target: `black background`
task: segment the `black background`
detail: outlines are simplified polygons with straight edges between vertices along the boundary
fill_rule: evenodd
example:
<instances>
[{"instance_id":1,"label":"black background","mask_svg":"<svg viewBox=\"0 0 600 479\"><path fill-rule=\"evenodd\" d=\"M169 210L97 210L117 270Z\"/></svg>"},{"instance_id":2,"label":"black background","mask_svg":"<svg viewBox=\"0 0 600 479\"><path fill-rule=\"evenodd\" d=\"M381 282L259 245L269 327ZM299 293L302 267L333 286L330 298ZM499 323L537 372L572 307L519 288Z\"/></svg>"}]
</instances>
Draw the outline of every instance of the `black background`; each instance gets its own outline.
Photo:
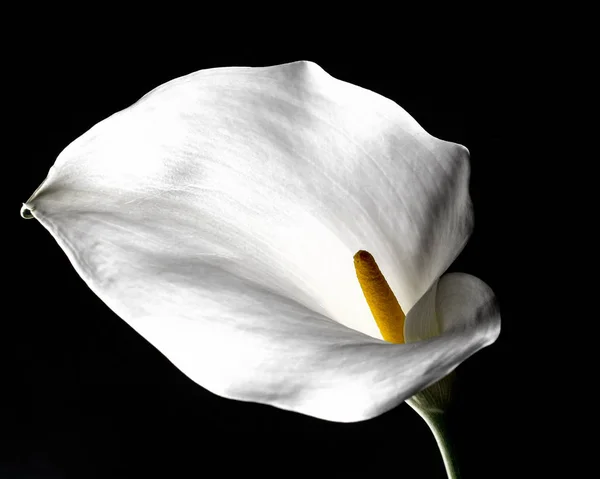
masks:
<instances>
[{"instance_id":1,"label":"black background","mask_svg":"<svg viewBox=\"0 0 600 479\"><path fill-rule=\"evenodd\" d=\"M347 474L363 470L370 475L392 473L396 477L445 478L442 461L431 433L420 417L405 404L372 420L351 424L332 423L262 405L228 400L213 395L187 378L103 304L76 274L61 249L37 221L20 219L18 210L41 182L63 148L99 121L124 108L161 83L196 70L224 66L265 66L302 59L313 60L335 77L375 91L399 103L432 135L467 146L472 156L471 196L475 207L475 229L470 242L450 270L474 274L491 286L500 301L503 329L497 343L475 354L458 368L458 386L453 413L454 435L464 478L504 477L508 465L518 454L510 437L529 435L525 425L513 430L512 334L515 327L508 280L506 182L507 161L502 146L510 107L510 79L499 52L491 63L461 57L461 51L431 50L428 61L413 62L400 55L381 59L368 54L345 60L336 55L312 54L303 51L278 54L243 50L175 55L171 49L145 48L143 44L81 51L75 41L58 49L41 47L22 58L13 84L20 108L13 125L24 135L18 137L20 156L14 159L9 207L5 209L14 241L18 242L18 266L14 266L15 289L7 301L18 310L17 333L8 337L12 345L11 367L18 385L9 389L8 420L17 427L10 429L9 447L3 449L3 477L131 478L162 470L163 477L218 477L225 475L287 476L302 471Z\"/></svg>"}]
</instances>

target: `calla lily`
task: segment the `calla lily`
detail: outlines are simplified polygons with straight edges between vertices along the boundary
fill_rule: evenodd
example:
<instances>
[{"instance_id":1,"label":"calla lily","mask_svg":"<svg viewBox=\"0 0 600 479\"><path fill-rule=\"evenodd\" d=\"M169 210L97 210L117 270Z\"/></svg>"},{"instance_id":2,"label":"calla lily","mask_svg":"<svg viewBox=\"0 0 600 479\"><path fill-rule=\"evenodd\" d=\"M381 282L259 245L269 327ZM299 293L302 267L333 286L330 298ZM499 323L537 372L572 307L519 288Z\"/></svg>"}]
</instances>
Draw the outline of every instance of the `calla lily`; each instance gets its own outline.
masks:
<instances>
[{"instance_id":1,"label":"calla lily","mask_svg":"<svg viewBox=\"0 0 600 479\"><path fill-rule=\"evenodd\" d=\"M24 218L36 218L54 237L82 279L101 300L196 383L218 395L233 399L258 402L332 421L349 422L364 420L384 413L450 374L464 359L497 340L501 321L491 288L471 275L454 273L441 276L463 248L472 230L472 211L468 193L469 153L465 147L430 136L400 105L373 92L334 78L313 62L296 62L265 68L219 68L199 71L161 85L131 106L103 120L62 150L45 180L20 210ZM370 253L405 315L401 344L385 339L366 300L368 287L358 281L353 257L361 250Z\"/></svg>"}]
</instances>

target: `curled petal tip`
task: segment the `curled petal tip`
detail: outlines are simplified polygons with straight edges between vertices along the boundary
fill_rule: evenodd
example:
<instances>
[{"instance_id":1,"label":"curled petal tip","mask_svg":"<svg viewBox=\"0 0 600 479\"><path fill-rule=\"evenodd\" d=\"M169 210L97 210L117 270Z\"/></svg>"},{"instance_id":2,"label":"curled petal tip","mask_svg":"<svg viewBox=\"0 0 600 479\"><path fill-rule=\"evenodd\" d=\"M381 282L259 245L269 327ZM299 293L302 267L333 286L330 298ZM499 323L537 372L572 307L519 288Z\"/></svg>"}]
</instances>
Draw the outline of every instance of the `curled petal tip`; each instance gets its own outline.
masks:
<instances>
[{"instance_id":1,"label":"curled petal tip","mask_svg":"<svg viewBox=\"0 0 600 479\"><path fill-rule=\"evenodd\" d=\"M23 202L20 212L21 217L25 219L31 219L35 217L32 214L33 208L30 207L24 203Z\"/></svg>"}]
</instances>

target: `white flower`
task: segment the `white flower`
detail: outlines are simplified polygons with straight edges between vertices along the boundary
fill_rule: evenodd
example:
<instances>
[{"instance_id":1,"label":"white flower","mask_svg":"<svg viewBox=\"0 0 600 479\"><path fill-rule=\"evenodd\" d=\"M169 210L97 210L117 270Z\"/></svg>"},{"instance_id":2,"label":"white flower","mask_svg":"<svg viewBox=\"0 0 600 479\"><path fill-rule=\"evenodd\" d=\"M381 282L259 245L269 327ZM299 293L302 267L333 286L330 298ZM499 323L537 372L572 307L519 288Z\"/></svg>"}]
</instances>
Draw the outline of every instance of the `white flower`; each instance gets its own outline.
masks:
<instances>
[{"instance_id":1,"label":"white flower","mask_svg":"<svg viewBox=\"0 0 600 479\"><path fill-rule=\"evenodd\" d=\"M468 190L469 168L468 151L462 146L433 138L399 105L371 91L335 79L314 63L297 62L267 68L220 68L200 71L161 85L131 106L96 125L62 151L45 180L22 208L23 217L35 217L53 235L81 277L108 306L195 382L222 397L268 404L332 421L353 422L377 416L447 375L469 356L497 339L501 323L491 290L479 280L466 274L450 274L438 279L466 244L473 222ZM382 340L354 272L353 255L361 249L371 252L406 314L405 335L410 344L393 344Z\"/></svg>"}]
</instances>

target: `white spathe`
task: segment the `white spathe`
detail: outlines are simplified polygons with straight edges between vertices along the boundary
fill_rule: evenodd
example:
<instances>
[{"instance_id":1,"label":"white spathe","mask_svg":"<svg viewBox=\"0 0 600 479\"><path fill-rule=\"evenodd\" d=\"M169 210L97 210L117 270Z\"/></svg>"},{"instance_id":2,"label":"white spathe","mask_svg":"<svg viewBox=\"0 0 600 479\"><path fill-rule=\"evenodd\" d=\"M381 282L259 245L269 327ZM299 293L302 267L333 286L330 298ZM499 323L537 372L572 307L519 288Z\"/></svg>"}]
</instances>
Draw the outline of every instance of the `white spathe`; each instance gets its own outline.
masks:
<instances>
[{"instance_id":1,"label":"white spathe","mask_svg":"<svg viewBox=\"0 0 600 479\"><path fill-rule=\"evenodd\" d=\"M501 322L491 289L474 277L454 273L436 281L463 248L472 229L472 212L468 193L469 159L465 147L431 137L402 107L376 93L336 79L310 61L261 68L217 68L192 73L156 88L130 107L97 124L62 151L44 182L24 205L22 215L36 218L52 234L89 287L116 313L195 382L222 397L259 402L329 420L347 422L367 419L385 412L449 373L462 361L497 338ZM373 255L408 316L405 331L410 341L429 337L434 324L440 336L402 346L383 342L356 278L352 255L362 248Z\"/></svg>"}]
</instances>

